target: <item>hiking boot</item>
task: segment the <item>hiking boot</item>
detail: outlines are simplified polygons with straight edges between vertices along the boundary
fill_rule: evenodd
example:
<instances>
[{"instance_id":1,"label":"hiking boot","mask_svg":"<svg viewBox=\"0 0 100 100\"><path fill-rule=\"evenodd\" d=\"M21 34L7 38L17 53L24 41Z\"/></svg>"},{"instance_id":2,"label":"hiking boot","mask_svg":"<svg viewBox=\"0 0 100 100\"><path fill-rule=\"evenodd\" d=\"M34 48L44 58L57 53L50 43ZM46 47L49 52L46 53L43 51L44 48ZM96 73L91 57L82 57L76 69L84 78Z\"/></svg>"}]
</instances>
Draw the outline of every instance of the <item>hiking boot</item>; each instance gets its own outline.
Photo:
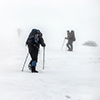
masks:
<instances>
[{"instance_id":1,"label":"hiking boot","mask_svg":"<svg viewBox=\"0 0 100 100\"><path fill-rule=\"evenodd\" d=\"M68 51L73 51L73 49L68 49Z\"/></svg>"},{"instance_id":2,"label":"hiking boot","mask_svg":"<svg viewBox=\"0 0 100 100\"><path fill-rule=\"evenodd\" d=\"M70 49L67 50L70 51Z\"/></svg>"},{"instance_id":3,"label":"hiking boot","mask_svg":"<svg viewBox=\"0 0 100 100\"><path fill-rule=\"evenodd\" d=\"M70 49L70 51L73 51L73 49Z\"/></svg>"},{"instance_id":4,"label":"hiking boot","mask_svg":"<svg viewBox=\"0 0 100 100\"><path fill-rule=\"evenodd\" d=\"M34 73L38 73L38 70L37 72L34 66L31 68L31 72Z\"/></svg>"},{"instance_id":5,"label":"hiking boot","mask_svg":"<svg viewBox=\"0 0 100 100\"><path fill-rule=\"evenodd\" d=\"M28 67L30 71L32 67L30 63L28 66Z\"/></svg>"}]
</instances>

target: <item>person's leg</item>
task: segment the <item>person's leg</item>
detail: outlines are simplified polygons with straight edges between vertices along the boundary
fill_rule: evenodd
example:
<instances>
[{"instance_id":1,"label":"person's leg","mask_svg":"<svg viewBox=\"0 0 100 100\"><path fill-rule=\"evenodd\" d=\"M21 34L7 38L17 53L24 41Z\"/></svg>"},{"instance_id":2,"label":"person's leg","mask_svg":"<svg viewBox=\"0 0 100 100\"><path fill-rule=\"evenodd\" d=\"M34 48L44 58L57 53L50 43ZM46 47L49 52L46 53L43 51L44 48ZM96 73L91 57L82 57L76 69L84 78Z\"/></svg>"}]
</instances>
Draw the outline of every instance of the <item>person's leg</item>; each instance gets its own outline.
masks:
<instances>
[{"instance_id":1,"label":"person's leg","mask_svg":"<svg viewBox=\"0 0 100 100\"><path fill-rule=\"evenodd\" d=\"M28 45L28 50L31 57L31 60L28 65L29 70L31 70L32 66L32 48L33 46Z\"/></svg>"},{"instance_id":2,"label":"person's leg","mask_svg":"<svg viewBox=\"0 0 100 100\"><path fill-rule=\"evenodd\" d=\"M39 72L37 71L36 71L36 67L38 56L38 48L34 46L31 53L32 62L31 63L32 68L31 71L34 72Z\"/></svg>"},{"instance_id":3,"label":"person's leg","mask_svg":"<svg viewBox=\"0 0 100 100\"><path fill-rule=\"evenodd\" d=\"M70 43L69 40L67 44L66 44L68 48L68 52L70 49L70 45L69 47Z\"/></svg>"},{"instance_id":4,"label":"person's leg","mask_svg":"<svg viewBox=\"0 0 100 100\"><path fill-rule=\"evenodd\" d=\"M70 51L73 51L73 41L69 41L71 42L69 43L71 48L70 47Z\"/></svg>"},{"instance_id":5,"label":"person's leg","mask_svg":"<svg viewBox=\"0 0 100 100\"><path fill-rule=\"evenodd\" d=\"M32 59L28 65L29 70L31 70L32 66Z\"/></svg>"}]
</instances>

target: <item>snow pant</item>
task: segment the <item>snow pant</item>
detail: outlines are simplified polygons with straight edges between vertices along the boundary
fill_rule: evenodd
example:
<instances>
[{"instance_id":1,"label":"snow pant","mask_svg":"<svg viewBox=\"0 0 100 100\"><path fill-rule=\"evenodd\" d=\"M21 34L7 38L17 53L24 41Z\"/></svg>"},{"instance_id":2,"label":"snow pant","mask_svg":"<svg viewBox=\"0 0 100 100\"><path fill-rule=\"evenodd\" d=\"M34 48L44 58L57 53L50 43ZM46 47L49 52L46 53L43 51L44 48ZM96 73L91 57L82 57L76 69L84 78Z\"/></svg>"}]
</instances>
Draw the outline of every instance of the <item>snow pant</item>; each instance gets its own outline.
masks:
<instances>
[{"instance_id":1,"label":"snow pant","mask_svg":"<svg viewBox=\"0 0 100 100\"><path fill-rule=\"evenodd\" d=\"M67 47L70 49L68 50L73 50L73 41L68 40Z\"/></svg>"},{"instance_id":2,"label":"snow pant","mask_svg":"<svg viewBox=\"0 0 100 100\"><path fill-rule=\"evenodd\" d=\"M32 67L34 66L35 68L37 63L38 57L38 48L35 46L28 46L28 48L32 61L31 59L30 63Z\"/></svg>"}]
</instances>

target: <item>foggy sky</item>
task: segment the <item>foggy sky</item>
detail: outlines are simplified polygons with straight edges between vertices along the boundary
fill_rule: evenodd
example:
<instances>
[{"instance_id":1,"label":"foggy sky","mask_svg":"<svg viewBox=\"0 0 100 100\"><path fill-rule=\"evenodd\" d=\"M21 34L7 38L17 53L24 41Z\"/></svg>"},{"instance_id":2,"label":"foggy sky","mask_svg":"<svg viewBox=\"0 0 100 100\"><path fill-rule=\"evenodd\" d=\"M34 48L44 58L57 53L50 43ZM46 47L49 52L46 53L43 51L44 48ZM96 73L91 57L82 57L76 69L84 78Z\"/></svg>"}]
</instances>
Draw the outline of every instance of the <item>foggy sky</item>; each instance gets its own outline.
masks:
<instances>
[{"instance_id":1,"label":"foggy sky","mask_svg":"<svg viewBox=\"0 0 100 100\"><path fill-rule=\"evenodd\" d=\"M17 29L19 28L23 31L22 35L24 40L23 39L23 43L32 28L37 28L41 30L43 34L43 36L48 45L56 45L61 46L62 43L65 36L66 36L66 32L69 28L69 30L74 30L77 38L76 44L82 43L88 40L93 40L97 42L97 44L100 44L100 38L99 40L100 34L99 35L100 27L100 0L9 0L11 1L5 0L0 0L0 28L1 26L0 33L0 40L2 40L1 36L2 37L5 37L6 40L8 40L14 37L17 33Z\"/></svg>"}]
</instances>

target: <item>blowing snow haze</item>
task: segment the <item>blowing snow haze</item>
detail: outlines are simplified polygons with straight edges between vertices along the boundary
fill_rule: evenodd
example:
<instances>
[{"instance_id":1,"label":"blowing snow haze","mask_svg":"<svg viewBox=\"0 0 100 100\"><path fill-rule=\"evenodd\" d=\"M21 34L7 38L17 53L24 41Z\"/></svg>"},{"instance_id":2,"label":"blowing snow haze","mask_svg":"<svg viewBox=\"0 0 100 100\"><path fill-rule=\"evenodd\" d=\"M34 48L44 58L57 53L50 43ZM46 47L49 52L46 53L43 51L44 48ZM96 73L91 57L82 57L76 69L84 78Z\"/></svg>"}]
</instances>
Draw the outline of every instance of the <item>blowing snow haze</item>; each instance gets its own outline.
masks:
<instances>
[{"instance_id":1,"label":"blowing snow haze","mask_svg":"<svg viewBox=\"0 0 100 100\"><path fill-rule=\"evenodd\" d=\"M0 0L0 100L100 100L100 32L100 0ZM37 66L39 73L32 75L28 69L28 65L31 59L28 57L24 70L24 72L21 72L22 65L23 65L26 58L28 48L25 45L26 40L30 32L34 28L41 29L39 30L43 33L43 37L45 41L46 45L45 66L45 70L42 69L43 65L43 49L42 47L39 53L39 60ZM57 47L61 48L63 42L66 35L66 30L74 30L75 32L76 40L74 44L74 52L65 51L64 48L61 50ZM84 43L88 41L92 41L96 42L98 46L96 47L82 46L83 42ZM54 46L56 48L50 48Z\"/></svg>"},{"instance_id":2,"label":"blowing snow haze","mask_svg":"<svg viewBox=\"0 0 100 100\"><path fill-rule=\"evenodd\" d=\"M22 34L22 41L24 45L24 43L31 29L36 28L40 29L42 31L44 39L45 39L47 46L57 46L61 47L63 41L65 36L66 36L66 31L69 30L74 30L76 34L77 41L76 44L81 44L88 40L92 40L97 42L98 45L100 45L100 40L99 42L100 33L99 35L100 30L99 26L100 26L100 2L99 0L73 0L48 0L25 0L27 1L21 0L11 0L9 1L5 0L1 0L0 3L0 41L6 42L7 41L12 40L13 37L17 37L18 33L17 34L17 29L19 28L23 31Z\"/></svg>"}]
</instances>

